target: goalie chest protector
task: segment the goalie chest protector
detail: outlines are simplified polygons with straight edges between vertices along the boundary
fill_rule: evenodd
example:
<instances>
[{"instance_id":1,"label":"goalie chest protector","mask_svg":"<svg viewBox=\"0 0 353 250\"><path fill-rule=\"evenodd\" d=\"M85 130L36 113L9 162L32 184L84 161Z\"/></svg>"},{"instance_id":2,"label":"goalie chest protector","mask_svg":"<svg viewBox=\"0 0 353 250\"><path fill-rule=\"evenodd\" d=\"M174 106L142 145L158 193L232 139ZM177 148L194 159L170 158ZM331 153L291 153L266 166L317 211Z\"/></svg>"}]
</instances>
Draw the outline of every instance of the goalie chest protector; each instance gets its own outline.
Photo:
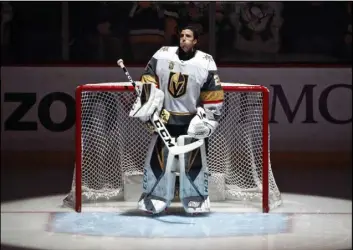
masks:
<instances>
[{"instance_id":1,"label":"goalie chest protector","mask_svg":"<svg viewBox=\"0 0 353 250\"><path fill-rule=\"evenodd\" d=\"M155 72L158 77L159 87L165 94L164 108L173 114L178 114L182 115L195 114L200 101L200 95L201 89L206 82L210 72L216 72L217 68L212 56L201 51L197 50L194 57L186 61L180 60L177 54L178 47L162 47L153 55L153 59L156 60L156 64Z\"/></svg>"}]
</instances>

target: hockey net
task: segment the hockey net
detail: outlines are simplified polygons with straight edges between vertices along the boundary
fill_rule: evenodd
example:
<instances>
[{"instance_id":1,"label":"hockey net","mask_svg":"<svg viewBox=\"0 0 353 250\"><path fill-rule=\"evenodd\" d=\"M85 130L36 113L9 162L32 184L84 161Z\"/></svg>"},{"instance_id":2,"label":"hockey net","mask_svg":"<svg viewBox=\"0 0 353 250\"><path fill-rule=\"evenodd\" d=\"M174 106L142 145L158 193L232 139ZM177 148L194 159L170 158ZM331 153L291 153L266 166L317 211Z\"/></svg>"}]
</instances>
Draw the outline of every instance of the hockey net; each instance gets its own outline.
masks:
<instances>
[{"instance_id":1,"label":"hockey net","mask_svg":"<svg viewBox=\"0 0 353 250\"><path fill-rule=\"evenodd\" d=\"M151 133L138 119L127 116L136 98L132 86L128 83L104 83L102 84L88 84L79 86L76 90L76 158L74 176L70 192L63 202L67 205L73 206L77 212L81 211L81 206L87 203L96 204L106 201L118 201L124 199L124 186L126 179L132 176L141 176L143 172L143 164L151 137ZM222 83L225 94L224 106L219 126L214 134L210 138L207 160L210 173L209 183L218 190L217 194L224 197L215 197L210 194L210 200L235 200L247 203L259 204L265 213L281 204L281 196L271 169L269 143L268 107L269 99L268 89L259 85L254 85Z\"/></svg>"}]
</instances>

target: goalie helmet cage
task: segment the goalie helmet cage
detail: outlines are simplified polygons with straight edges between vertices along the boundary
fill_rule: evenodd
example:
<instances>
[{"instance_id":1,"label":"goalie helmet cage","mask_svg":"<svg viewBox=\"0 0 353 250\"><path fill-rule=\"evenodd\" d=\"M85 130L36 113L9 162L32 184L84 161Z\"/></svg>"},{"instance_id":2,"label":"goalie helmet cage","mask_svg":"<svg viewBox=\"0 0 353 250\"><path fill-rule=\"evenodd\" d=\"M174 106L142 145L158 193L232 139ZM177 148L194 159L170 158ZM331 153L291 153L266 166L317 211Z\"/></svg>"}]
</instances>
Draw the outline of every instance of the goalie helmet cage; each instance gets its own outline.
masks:
<instances>
[{"instance_id":1,"label":"goalie helmet cage","mask_svg":"<svg viewBox=\"0 0 353 250\"><path fill-rule=\"evenodd\" d=\"M127 116L136 98L134 90L130 83L99 83L81 85L76 88L76 132L75 169L71 190L64 200L64 204L72 207L79 213L83 204L94 203L96 207L101 202L123 200L124 184L127 178L136 175L142 175L144 160L152 134L140 120ZM231 83L221 83L225 93L224 106L217 130L209 139L207 161L210 173L209 183L218 189L219 193L224 193L224 200L233 200L260 205L264 213L282 204L281 195L274 178L271 168L269 144L269 128L268 119L269 91L265 86ZM210 200L220 200L215 197L210 195Z\"/></svg>"}]
</instances>

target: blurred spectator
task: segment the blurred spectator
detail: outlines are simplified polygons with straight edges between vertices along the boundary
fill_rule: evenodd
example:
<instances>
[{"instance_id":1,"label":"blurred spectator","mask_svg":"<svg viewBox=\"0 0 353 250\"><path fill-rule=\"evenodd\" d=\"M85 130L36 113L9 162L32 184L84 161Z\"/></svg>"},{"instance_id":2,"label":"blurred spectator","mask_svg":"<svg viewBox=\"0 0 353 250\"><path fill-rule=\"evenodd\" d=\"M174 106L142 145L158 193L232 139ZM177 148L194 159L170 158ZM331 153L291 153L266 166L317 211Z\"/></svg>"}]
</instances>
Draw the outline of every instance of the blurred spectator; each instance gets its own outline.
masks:
<instances>
[{"instance_id":1,"label":"blurred spectator","mask_svg":"<svg viewBox=\"0 0 353 250\"><path fill-rule=\"evenodd\" d=\"M178 45L178 32L181 27L189 24L197 27L200 33L199 48L204 51L209 51L209 42L214 35L216 46L216 59L225 62L239 63L256 61L261 63L274 62L352 62L352 27L351 14L352 2L216 2L215 34L210 34L209 25L209 2L79 2L71 1L63 5L61 2L1 2L1 56L3 63L48 63L61 62L66 48L67 35L69 35L70 62L89 63L112 63L118 58L122 57L127 61L144 64L162 45ZM69 15L67 20L62 19L67 17L65 8L68 4ZM69 27L64 26L68 21Z\"/></svg>"},{"instance_id":2,"label":"blurred spectator","mask_svg":"<svg viewBox=\"0 0 353 250\"><path fill-rule=\"evenodd\" d=\"M235 2L235 11L231 16L231 20L236 30L236 33L234 41L234 48L239 51L250 53L277 53L280 49L281 44L280 33L280 29L282 25L282 2Z\"/></svg>"},{"instance_id":3,"label":"blurred spectator","mask_svg":"<svg viewBox=\"0 0 353 250\"><path fill-rule=\"evenodd\" d=\"M127 3L120 3L118 4L114 2L102 2L101 8L98 20L96 27L99 36L93 41L97 43L98 47L97 55L99 60L110 62L114 62L119 58L124 56L124 36L125 38L128 30L124 26L128 19L127 11L131 8L131 4Z\"/></svg>"},{"instance_id":4,"label":"blurred spectator","mask_svg":"<svg viewBox=\"0 0 353 250\"><path fill-rule=\"evenodd\" d=\"M126 39L128 30L126 24L128 20L128 13L133 3L125 2L70 2L68 7L71 11L70 20L71 25L70 29L72 38L72 46L71 50L73 59L77 61L88 61L86 60L97 62L113 62L119 57L123 57L128 56L129 51Z\"/></svg>"},{"instance_id":5,"label":"blurred spectator","mask_svg":"<svg viewBox=\"0 0 353 250\"><path fill-rule=\"evenodd\" d=\"M217 57L221 57L225 55L229 54L230 51L232 51L233 44L233 40L235 35L235 30L231 23L230 18L229 19L231 12L232 14L232 5L234 5L227 2L216 2L216 17L215 15L216 22L215 29L216 27L216 32L215 36L217 52Z\"/></svg>"},{"instance_id":6,"label":"blurred spectator","mask_svg":"<svg viewBox=\"0 0 353 250\"><path fill-rule=\"evenodd\" d=\"M95 57L94 55L97 48L94 48L90 41L89 37L96 33L95 26L97 23L97 9L99 9L99 3L95 2L87 2L71 1L68 2L69 8L69 20L70 54L70 60L74 62L90 62ZM88 15L91 18L87 18Z\"/></svg>"},{"instance_id":7,"label":"blurred spectator","mask_svg":"<svg viewBox=\"0 0 353 250\"><path fill-rule=\"evenodd\" d=\"M170 2L159 2L161 7L164 11L165 21L165 40L164 45L167 46L174 46L179 43L178 42L178 28L179 16L178 11L180 7L181 3L172 1Z\"/></svg>"},{"instance_id":8,"label":"blurred spectator","mask_svg":"<svg viewBox=\"0 0 353 250\"><path fill-rule=\"evenodd\" d=\"M1 60L7 62L9 62L11 58L11 49L10 45L11 39L11 23L13 15L12 8L12 7L9 2L2 2L1 5Z\"/></svg>"},{"instance_id":9,"label":"blurred spectator","mask_svg":"<svg viewBox=\"0 0 353 250\"><path fill-rule=\"evenodd\" d=\"M129 17L129 40L134 61L141 63L146 63L150 58L158 49L164 45L165 41L165 20L166 20L163 9L159 5L158 3L148 2L135 2L130 11Z\"/></svg>"}]
</instances>

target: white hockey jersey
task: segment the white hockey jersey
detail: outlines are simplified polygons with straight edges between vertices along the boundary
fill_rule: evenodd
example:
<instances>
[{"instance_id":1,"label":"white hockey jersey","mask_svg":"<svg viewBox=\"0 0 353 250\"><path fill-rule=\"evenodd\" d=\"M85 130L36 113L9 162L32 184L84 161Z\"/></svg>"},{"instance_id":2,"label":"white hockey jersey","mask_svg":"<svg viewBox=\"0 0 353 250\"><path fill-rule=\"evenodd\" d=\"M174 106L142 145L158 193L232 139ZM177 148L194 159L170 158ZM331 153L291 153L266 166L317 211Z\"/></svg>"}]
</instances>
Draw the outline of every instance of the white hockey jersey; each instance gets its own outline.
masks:
<instances>
[{"instance_id":1,"label":"white hockey jersey","mask_svg":"<svg viewBox=\"0 0 353 250\"><path fill-rule=\"evenodd\" d=\"M220 79L217 72L217 68L212 56L199 50L196 51L194 57L185 61L180 60L177 53L179 47L163 47L156 52L148 63L141 78L141 82L155 83L165 94L164 107L168 114L168 124L183 125L188 124L196 113L197 107L202 106L208 115L216 120L220 117L223 103L224 95L221 85Z\"/></svg>"}]
</instances>

